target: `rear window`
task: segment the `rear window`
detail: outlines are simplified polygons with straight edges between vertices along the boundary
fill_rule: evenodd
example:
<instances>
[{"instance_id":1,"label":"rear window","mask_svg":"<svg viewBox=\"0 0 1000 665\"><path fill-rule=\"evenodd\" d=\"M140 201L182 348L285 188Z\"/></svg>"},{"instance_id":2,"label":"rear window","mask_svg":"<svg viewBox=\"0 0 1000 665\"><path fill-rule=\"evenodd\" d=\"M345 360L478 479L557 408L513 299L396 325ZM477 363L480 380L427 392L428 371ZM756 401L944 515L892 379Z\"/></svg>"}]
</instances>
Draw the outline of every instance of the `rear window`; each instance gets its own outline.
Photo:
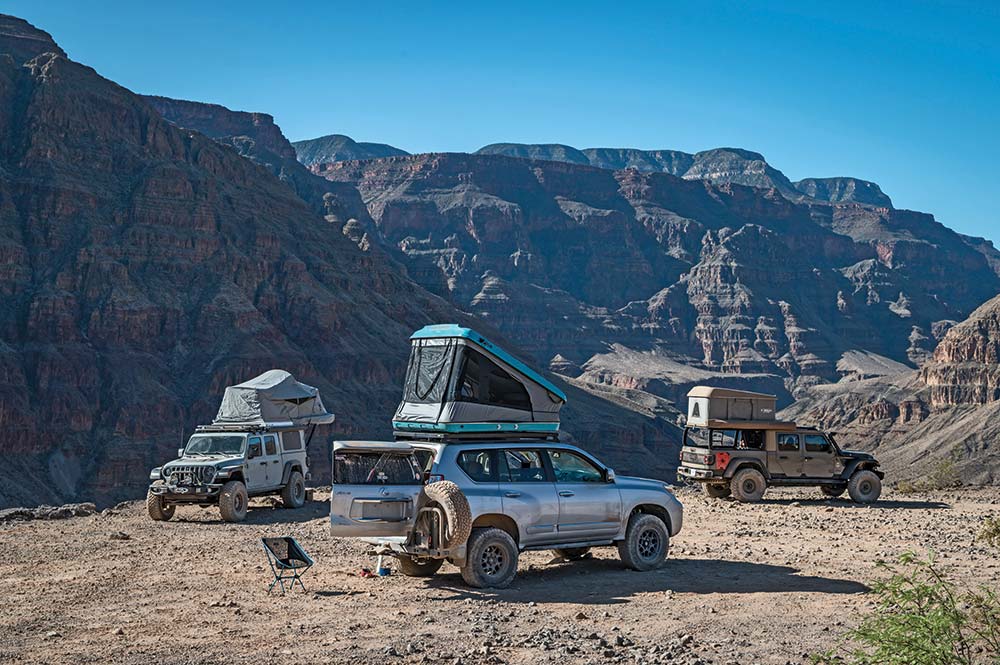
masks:
<instances>
[{"instance_id":1,"label":"rear window","mask_svg":"<svg viewBox=\"0 0 1000 665\"><path fill-rule=\"evenodd\" d=\"M705 448L709 447L708 430L695 427L689 427L685 429L683 445L686 446L703 447Z\"/></svg>"},{"instance_id":2,"label":"rear window","mask_svg":"<svg viewBox=\"0 0 1000 665\"><path fill-rule=\"evenodd\" d=\"M333 480L335 484L364 485L418 485L423 483L423 473L413 455L397 453L365 452L353 452L337 451L334 456Z\"/></svg>"}]
</instances>

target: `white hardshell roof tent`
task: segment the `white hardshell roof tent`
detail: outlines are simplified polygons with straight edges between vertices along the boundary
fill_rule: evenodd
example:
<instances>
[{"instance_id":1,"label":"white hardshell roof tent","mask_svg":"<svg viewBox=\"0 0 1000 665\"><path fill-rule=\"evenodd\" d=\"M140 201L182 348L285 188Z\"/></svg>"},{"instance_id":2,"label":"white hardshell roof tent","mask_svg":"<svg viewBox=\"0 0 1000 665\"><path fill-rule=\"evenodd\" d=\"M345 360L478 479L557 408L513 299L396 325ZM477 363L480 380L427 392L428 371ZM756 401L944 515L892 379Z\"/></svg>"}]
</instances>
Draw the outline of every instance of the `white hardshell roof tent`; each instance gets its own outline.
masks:
<instances>
[{"instance_id":1,"label":"white hardshell roof tent","mask_svg":"<svg viewBox=\"0 0 1000 665\"><path fill-rule=\"evenodd\" d=\"M411 335L411 353L404 385L403 399L393 419L393 426L397 434L430 433L450 435L555 436L559 428L559 411L566 401L566 395L549 380L475 331L453 324L426 326Z\"/></svg>"},{"instance_id":2,"label":"white hardshell roof tent","mask_svg":"<svg viewBox=\"0 0 1000 665\"><path fill-rule=\"evenodd\" d=\"M318 389L298 381L286 370L273 369L240 384L226 388L219 410L212 425L235 425L239 424L258 425L274 424L311 425L334 423L334 414L328 412L322 402Z\"/></svg>"}]
</instances>

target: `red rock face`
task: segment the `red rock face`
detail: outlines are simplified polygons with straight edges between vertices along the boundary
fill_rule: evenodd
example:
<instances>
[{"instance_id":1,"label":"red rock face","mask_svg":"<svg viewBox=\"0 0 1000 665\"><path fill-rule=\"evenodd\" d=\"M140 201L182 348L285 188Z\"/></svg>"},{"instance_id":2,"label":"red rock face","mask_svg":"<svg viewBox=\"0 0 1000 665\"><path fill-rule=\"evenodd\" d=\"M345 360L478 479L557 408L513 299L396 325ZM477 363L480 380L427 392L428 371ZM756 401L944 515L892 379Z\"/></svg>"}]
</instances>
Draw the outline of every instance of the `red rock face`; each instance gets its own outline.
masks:
<instances>
[{"instance_id":1,"label":"red rock face","mask_svg":"<svg viewBox=\"0 0 1000 665\"><path fill-rule=\"evenodd\" d=\"M952 327L935 349L932 361L922 368L920 378L930 389L932 405L936 407L957 405L984 404L1000 400L1000 321L1000 295L977 309L967 320Z\"/></svg>"},{"instance_id":2,"label":"red rock face","mask_svg":"<svg viewBox=\"0 0 1000 665\"><path fill-rule=\"evenodd\" d=\"M794 203L777 191L629 170L617 172L568 162L532 161L495 154L432 154L316 166L313 171L332 181L355 184L366 202L375 228L370 236L406 263L410 274L423 285L487 320L540 357L581 366L610 343L680 354L695 366L732 373L768 373L787 377L793 383L838 379L836 363L848 350L863 349L906 363L927 359L919 340L930 340L940 322L961 318L1000 289L1000 282L983 255L928 215L849 203ZM623 386L637 385L627 373L611 383Z\"/></svg>"}]
</instances>

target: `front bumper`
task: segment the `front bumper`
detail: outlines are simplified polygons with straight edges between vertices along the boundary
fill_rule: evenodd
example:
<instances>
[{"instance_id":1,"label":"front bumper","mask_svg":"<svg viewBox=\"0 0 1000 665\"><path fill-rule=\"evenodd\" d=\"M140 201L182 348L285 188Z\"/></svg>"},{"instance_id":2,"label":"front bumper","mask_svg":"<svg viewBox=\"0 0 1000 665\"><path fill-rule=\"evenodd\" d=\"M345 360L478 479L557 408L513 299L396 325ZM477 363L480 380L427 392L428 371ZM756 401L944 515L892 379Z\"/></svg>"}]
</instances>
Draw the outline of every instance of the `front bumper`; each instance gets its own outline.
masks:
<instances>
[{"instance_id":1,"label":"front bumper","mask_svg":"<svg viewBox=\"0 0 1000 665\"><path fill-rule=\"evenodd\" d=\"M712 469L703 469L681 466L677 470L677 476L679 481L695 481L710 480L717 477Z\"/></svg>"},{"instance_id":2,"label":"front bumper","mask_svg":"<svg viewBox=\"0 0 1000 665\"><path fill-rule=\"evenodd\" d=\"M155 495L161 496L167 501L181 503L207 503L217 500L223 484L210 484L179 486L174 486L163 484L154 484L149 486L149 491Z\"/></svg>"}]
</instances>

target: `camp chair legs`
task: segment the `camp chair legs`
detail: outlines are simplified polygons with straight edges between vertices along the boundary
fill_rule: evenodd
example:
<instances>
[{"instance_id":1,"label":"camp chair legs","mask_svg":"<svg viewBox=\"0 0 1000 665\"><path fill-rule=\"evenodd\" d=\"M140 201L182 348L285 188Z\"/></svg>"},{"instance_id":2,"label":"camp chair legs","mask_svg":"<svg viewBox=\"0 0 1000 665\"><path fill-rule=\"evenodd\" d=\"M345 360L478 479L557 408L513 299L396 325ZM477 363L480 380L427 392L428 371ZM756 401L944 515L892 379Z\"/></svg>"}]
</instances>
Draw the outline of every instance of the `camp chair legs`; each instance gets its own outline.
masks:
<instances>
[{"instance_id":1,"label":"camp chair legs","mask_svg":"<svg viewBox=\"0 0 1000 665\"><path fill-rule=\"evenodd\" d=\"M268 589L269 595L277 584L284 595L286 588L286 581L288 583L287 589L292 589L297 582L304 592L306 590L301 577L315 563L293 537L278 537L276 538L262 538L261 541L274 577Z\"/></svg>"}]
</instances>

